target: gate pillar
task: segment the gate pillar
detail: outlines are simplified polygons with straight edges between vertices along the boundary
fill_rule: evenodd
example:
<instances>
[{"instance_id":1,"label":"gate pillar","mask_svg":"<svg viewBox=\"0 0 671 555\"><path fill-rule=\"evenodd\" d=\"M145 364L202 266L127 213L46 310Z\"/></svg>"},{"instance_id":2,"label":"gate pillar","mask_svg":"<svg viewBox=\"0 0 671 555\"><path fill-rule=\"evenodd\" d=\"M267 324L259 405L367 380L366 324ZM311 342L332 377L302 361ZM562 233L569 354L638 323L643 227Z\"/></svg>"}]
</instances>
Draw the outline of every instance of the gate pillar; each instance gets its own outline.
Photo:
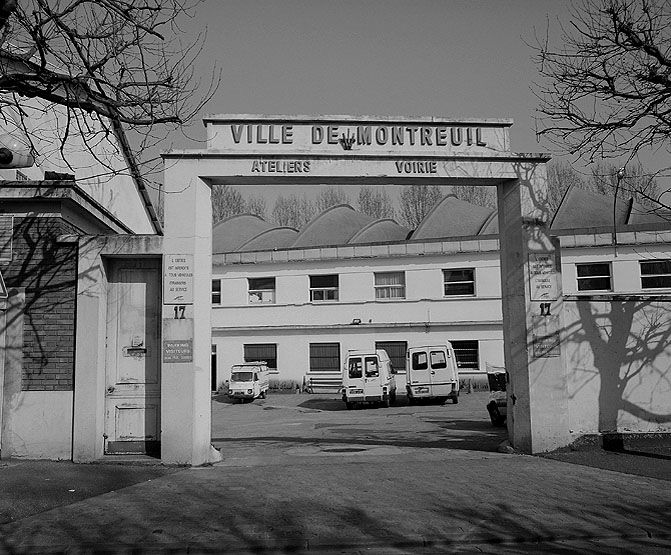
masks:
<instances>
[{"instance_id":1,"label":"gate pillar","mask_svg":"<svg viewBox=\"0 0 671 555\"><path fill-rule=\"evenodd\" d=\"M210 186L197 177L196 161L176 165L165 172L164 193L165 227L163 245L163 307L161 401L161 460L170 463L198 465L219 460L219 454L211 445L211 396L210 373L211 333L212 211Z\"/></svg>"},{"instance_id":2,"label":"gate pillar","mask_svg":"<svg viewBox=\"0 0 671 555\"><path fill-rule=\"evenodd\" d=\"M567 446L570 441L568 407L567 373L561 336L564 332L561 287L559 241L550 237L548 226L547 189L545 163L520 168L518 179L503 182L498 185L498 206L503 312L504 352L509 381L508 388L508 428L510 442L516 450L526 453L545 452Z\"/></svg>"}]
</instances>

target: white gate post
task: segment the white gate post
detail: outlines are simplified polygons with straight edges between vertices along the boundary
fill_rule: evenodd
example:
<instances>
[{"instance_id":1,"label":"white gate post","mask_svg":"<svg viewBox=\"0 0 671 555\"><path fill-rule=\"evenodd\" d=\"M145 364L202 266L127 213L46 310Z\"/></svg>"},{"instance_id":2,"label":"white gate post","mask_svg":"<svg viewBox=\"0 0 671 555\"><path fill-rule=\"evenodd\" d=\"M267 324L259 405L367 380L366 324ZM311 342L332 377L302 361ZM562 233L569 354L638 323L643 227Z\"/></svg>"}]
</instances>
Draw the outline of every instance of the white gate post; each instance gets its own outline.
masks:
<instances>
[{"instance_id":1,"label":"white gate post","mask_svg":"<svg viewBox=\"0 0 671 555\"><path fill-rule=\"evenodd\" d=\"M161 411L161 457L164 462L197 465L218 460L219 454L211 445L211 391L210 380L211 324L212 214L210 187L198 177L197 161L169 163L165 172L164 187L165 233L163 245L164 263Z\"/></svg>"},{"instance_id":2,"label":"white gate post","mask_svg":"<svg viewBox=\"0 0 671 555\"><path fill-rule=\"evenodd\" d=\"M563 319L559 246L550 236L545 164L521 162L519 166L518 179L504 182L498 185L498 203L505 362L510 381L508 389L508 427L511 444L516 450L527 453L545 452L567 446L570 441L568 407L567 373L562 342Z\"/></svg>"}]
</instances>

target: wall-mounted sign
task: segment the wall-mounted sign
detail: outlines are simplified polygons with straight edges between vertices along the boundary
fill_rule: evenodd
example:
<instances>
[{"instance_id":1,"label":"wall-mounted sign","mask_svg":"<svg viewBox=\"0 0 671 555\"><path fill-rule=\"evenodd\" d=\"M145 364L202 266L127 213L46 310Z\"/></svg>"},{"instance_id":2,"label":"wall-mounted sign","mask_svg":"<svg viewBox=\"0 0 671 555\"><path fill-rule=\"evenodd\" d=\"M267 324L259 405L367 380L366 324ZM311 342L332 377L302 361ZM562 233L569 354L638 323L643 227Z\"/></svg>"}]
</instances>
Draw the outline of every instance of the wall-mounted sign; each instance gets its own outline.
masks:
<instances>
[{"instance_id":1,"label":"wall-mounted sign","mask_svg":"<svg viewBox=\"0 0 671 555\"><path fill-rule=\"evenodd\" d=\"M193 304L193 255L187 254L178 255L176 254L167 254L164 259L164 304L176 304L180 305Z\"/></svg>"},{"instance_id":2,"label":"wall-mounted sign","mask_svg":"<svg viewBox=\"0 0 671 555\"><path fill-rule=\"evenodd\" d=\"M208 148L228 152L235 151L273 153L287 153L327 151L341 153L350 151L359 154L374 154L400 152L427 153L504 152L509 150L508 130L511 122L504 120L442 120L438 118L359 118L339 116L321 116L312 118L260 116L256 120L248 116L220 115L207 117L203 120L208 128ZM299 170L305 170L304 165L300 163Z\"/></svg>"},{"instance_id":3,"label":"wall-mounted sign","mask_svg":"<svg viewBox=\"0 0 671 555\"><path fill-rule=\"evenodd\" d=\"M559 321L558 316L532 316L533 354L534 358L543 358L556 357L560 356L560 344Z\"/></svg>"},{"instance_id":4,"label":"wall-mounted sign","mask_svg":"<svg viewBox=\"0 0 671 555\"><path fill-rule=\"evenodd\" d=\"M163 363L189 363L193 361L193 341L190 339L167 339L163 341Z\"/></svg>"},{"instance_id":5,"label":"wall-mounted sign","mask_svg":"<svg viewBox=\"0 0 671 555\"><path fill-rule=\"evenodd\" d=\"M558 282L559 274L556 269L554 253L545 254L531 253L529 257L530 293L532 301L542 301L557 300L559 291Z\"/></svg>"}]
</instances>

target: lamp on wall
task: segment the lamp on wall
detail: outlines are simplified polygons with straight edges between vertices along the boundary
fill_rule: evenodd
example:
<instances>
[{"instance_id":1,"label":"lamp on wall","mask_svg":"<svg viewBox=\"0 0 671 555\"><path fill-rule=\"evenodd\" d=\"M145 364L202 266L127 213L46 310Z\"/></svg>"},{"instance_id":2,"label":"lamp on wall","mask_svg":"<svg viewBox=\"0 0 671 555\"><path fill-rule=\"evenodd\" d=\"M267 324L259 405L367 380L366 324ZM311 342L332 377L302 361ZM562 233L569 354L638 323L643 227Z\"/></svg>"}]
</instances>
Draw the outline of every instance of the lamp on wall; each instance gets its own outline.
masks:
<instances>
[{"instance_id":1,"label":"lamp on wall","mask_svg":"<svg viewBox=\"0 0 671 555\"><path fill-rule=\"evenodd\" d=\"M362 323L361 319L357 318L356 318L352 320L351 325L358 325Z\"/></svg>"},{"instance_id":2,"label":"lamp on wall","mask_svg":"<svg viewBox=\"0 0 671 555\"><path fill-rule=\"evenodd\" d=\"M0 169L5 168L30 167L34 164L35 160L32 150L28 142L17 139L14 135L6 134L0 134Z\"/></svg>"}]
</instances>

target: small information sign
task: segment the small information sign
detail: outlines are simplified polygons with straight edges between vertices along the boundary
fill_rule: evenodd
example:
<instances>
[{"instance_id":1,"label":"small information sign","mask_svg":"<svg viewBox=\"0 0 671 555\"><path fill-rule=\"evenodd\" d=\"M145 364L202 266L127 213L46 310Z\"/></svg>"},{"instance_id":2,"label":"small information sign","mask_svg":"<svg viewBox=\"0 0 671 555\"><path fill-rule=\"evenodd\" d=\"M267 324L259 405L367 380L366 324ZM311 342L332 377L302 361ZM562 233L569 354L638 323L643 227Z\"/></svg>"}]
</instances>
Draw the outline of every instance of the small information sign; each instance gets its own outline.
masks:
<instances>
[{"instance_id":1,"label":"small information sign","mask_svg":"<svg viewBox=\"0 0 671 555\"><path fill-rule=\"evenodd\" d=\"M186 339L178 340L172 339L163 341L163 363L189 363L193 361L193 341L190 339Z\"/></svg>"},{"instance_id":2,"label":"small information sign","mask_svg":"<svg viewBox=\"0 0 671 555\"><path fill-rule=\"evenodd\" d=\"M558 298L558 273L555 266L555 257L554 253L545 254L531 253L529 256L530 292L532 301L555 300Z\"/></svg>"},{"instance_id":3,"label":"small information sign","mask_svg":"<svg viewBox=\"0 0 671 555\"><path fill-rule=\"evenodd\" d=\"M193 304L193 255L180 255L171 254L165 255L164 290L164 304L176 304L180 305Z\"/></svg>"}]
</instances>

